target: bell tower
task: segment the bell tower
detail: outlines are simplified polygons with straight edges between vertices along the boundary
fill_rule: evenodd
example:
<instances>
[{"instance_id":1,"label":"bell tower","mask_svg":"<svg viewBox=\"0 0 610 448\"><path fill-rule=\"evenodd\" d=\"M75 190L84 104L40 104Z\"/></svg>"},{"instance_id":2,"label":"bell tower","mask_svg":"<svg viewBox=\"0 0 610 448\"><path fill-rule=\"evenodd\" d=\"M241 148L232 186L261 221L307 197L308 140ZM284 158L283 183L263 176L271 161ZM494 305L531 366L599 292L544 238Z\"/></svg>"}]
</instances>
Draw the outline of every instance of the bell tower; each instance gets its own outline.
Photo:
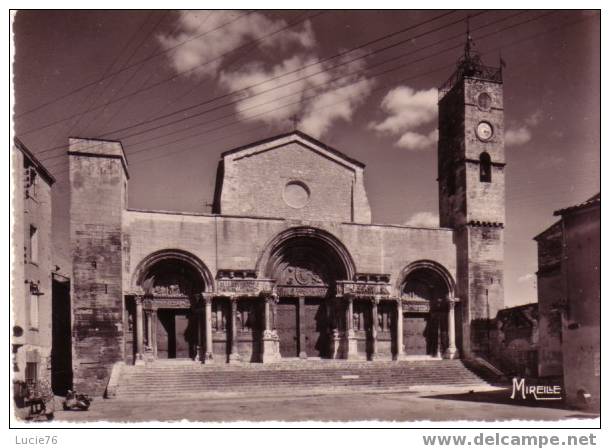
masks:
<instances>
[{"instance_id":1,"label":"bell tower","mask_svg":"<svg viewBox=\"0 0 610 448\"><path fill-rule=\"evenodd\" d=\"M459 60L455 72L439 90L438 112L439 116L438 169L440 226L454 228L457 253L457 296L460 300L462 330L460 339L462 354L467 356L488 354L490 341L490 319L494 319L498 311L504 307L503 250L503 233L505 218L505 173L502 59L499 68L484 66L480 57L473 49L472 39L468 31L464 54Z\"/></svg>"}]
</instances>

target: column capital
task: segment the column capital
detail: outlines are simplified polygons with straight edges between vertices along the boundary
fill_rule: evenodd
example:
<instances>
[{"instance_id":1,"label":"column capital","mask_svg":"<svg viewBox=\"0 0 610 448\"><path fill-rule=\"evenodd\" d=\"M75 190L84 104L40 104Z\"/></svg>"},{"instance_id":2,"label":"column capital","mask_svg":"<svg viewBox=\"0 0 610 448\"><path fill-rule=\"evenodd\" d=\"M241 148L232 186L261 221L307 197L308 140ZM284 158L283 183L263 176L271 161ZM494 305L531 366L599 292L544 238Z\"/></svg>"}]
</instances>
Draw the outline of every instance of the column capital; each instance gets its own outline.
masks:
<instances>
[{"instance_id":1,"label":"column capital","mask_svg":"<svg viewBox=\"0 0 610 448\"><path fill-rule=\"evenodd\" d=\"M134 296L134 300L136 304L137 305L142 305L144 300L144 295L136 295Z\"/></svg>"},{"instance_id":2,"label":"column capital","mask_svg":"<svg viewBox=\"0 0 610 448\"><path fill-rule=\"evenodd\" d=\"M447 300L448 305L452 310L455 306L455 304L459 302L459 299L456 298L452 296L450 296Z\"/></svg>"},{"instance_id":3,"label":"column capital","mask_svg":"<svg viewBox=\"0 0 610 448\"><path fill-rule=\"evenodd\" d=\"M264 301L271 303L278 303L279 301L279 296L275 293L267 293L261 295Z\"/></svg>"}]
</instances>

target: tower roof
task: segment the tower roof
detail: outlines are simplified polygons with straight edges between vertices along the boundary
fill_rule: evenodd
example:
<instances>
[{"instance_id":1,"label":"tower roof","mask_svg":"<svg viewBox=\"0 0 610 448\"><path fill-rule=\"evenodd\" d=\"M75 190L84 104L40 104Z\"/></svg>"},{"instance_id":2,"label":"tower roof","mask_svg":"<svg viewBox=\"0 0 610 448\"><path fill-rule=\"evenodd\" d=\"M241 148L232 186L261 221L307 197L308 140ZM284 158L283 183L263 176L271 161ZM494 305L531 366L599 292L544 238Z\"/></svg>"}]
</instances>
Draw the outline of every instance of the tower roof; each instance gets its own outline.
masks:
<instances>
[{"instance_id":1,"label":"tower roof","mask_svg":"<svg viewBox=\"0 0 610 448\"><path fill-rule=\"evenodd\" d=\"M475 50L475 44L470 32L469 17L467 20L466 39L464 49L464 54L458 59L456 69L452 75L439 89L439 100L457 84L465 78L475 78L498 83L502 83L502 68L503 62L500 57L500 67L493 67L484 65L480 53Z\"/></svg>"}]
</instances>

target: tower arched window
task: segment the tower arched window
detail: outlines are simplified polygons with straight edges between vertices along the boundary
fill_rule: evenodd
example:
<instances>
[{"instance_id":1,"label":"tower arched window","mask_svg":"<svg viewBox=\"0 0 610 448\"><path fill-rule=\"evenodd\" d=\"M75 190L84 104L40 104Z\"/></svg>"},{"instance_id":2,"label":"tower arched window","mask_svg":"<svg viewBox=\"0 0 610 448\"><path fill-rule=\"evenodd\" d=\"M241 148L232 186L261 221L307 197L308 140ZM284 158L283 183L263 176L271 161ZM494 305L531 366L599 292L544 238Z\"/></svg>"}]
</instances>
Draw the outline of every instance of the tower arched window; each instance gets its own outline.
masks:
<instances>
[{"instance_id":1,"label":"tower arched window","mask_svg":"<svg viewBox=\"0 0 610 448\"><path fill-rule=\"evenodd\" d=\"M486 152L481 153L479 158L480 166L480 182L491 182L492 178L492 174L491 167L492 169L491 159L490 155Z\"/></svg>"}]
</instances>

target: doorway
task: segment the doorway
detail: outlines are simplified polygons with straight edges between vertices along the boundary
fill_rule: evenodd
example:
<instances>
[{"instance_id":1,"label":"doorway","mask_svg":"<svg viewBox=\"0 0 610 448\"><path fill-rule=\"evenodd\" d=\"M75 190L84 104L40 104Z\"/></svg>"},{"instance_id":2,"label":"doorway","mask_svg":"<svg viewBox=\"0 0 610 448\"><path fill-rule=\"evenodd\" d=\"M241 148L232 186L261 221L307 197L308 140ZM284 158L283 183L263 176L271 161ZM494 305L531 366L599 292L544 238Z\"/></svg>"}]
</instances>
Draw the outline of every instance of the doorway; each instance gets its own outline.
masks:
<instances>
[{"instance_id":1,"label":"doorway","mask_svg":"<svg viewBox=\"0 0 610 448\"><path fill-rule=\"evenodd\" d=\"M298 323L297 319L298 299L281 298L277 305L276 318L276 328L279 339L280 356L284 358L297 357L299 353L298 350Z\"/></svg>"},{"instance_id":2,"label":"doorway","mask_svg":"<svg viewBox=\"0 0 610 448\"><path fill-rule=\"evenodd\" d=\"M189 358L194 359L196 355L197 339L197 324L194 316L190 310L172 310L160 309L158 312L158 322L156 331L157 343L157 357L160 359L172 359L181 358L185 359Z\"/></svg>"}]
</instances>

